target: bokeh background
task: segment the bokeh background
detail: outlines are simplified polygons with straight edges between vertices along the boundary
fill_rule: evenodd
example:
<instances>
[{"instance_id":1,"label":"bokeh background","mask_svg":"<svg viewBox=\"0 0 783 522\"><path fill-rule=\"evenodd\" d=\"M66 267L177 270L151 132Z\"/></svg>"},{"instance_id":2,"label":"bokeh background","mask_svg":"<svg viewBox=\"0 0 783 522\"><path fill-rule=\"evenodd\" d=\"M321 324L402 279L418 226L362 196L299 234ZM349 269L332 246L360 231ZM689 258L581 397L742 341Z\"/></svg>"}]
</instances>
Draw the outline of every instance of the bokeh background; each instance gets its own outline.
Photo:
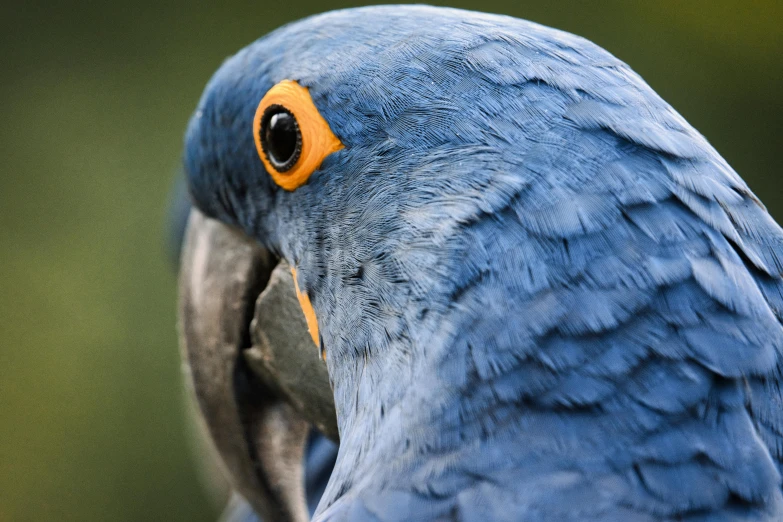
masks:
<instances>
[{"instance_id":1,"label":"bokeh background","mask_svg":"<svg viewBox=\"0 0 783 522\"><path fill-rule=\"evenodd\" d=\"M154 0L124 2L26 2L0 8L0 334L0 521L211 521L220 509L206 492L193 455L181 385L175 326L175 277L164 248L167 199L178 165L183 129L206 81L225 57L278 25L316 12L359 4L332 2L247 2L179 3ZM783 219L781 160L783 123L783 4L780 0L658 1L452 1L451 5L514 15L587 36L630 64L666 99L700 130L749 183L778 219Z\"/></svg>"}]
</instances>

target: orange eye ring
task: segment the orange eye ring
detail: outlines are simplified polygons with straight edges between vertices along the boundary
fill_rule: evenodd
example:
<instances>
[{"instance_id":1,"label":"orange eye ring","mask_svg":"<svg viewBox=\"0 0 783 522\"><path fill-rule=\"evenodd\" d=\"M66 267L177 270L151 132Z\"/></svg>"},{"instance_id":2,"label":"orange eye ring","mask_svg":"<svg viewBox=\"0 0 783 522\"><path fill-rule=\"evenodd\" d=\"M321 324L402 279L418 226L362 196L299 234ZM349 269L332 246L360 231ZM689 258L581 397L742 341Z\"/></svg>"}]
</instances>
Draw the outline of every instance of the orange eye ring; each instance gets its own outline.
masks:
<instances>
[{"instance_id":1,"label":"orange eye ring","mask_svg":"<svg viewBox=\"0 0 783 522\"><path fill-rule=\"evenodd\" d=\"M308 89L291 80L283 80L270 89L258 104L253 123L253 133L257 152L266 169L277 185L286 190L292 191L306 183L310 176L321 164L328 155L345 147L331 130L328 123L321 115L313 102ZM280 121L288 120L286 130L290 133L295 132L295 144L286 143L287 148L293 147L290 158L282 162L269 152L274 149L266 139L270 136L269 125L274 123L277 116L281 116ZM293 115L293 121L288 117ZM273 115L274 110L279 112Z\"/></svg>"}]
</instances>

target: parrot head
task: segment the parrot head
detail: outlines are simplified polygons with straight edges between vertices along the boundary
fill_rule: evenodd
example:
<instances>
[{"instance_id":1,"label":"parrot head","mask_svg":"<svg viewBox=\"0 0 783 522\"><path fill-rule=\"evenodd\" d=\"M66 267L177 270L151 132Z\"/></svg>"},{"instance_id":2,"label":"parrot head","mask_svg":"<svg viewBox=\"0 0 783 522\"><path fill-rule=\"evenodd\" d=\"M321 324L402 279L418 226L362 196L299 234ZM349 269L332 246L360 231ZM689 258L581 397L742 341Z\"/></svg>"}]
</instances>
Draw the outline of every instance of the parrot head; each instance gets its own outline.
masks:
<instances>
[{"instance_id":1,"label":"parrot head","mask_svg":"<svg viewBox=\"0 0 783 522\"><path fill-rule=\"evenodd\" d=\"M316 364L327 364L330 388L312 392L333 395L340 440L339 456L319 513L364 521L396 504L425 519L459 511L466 520L504 518L482 499L498 495L516 520L533 511L550 520L600 520L600 516L675 516L729 505L766 512L781 507L780 477L774 457L754 432L741 379L773 372L783 334L767 292L752 279L759 273L778 284L779 255L766 239L783 235L745 184L705 140L621 61L582 38L513 18L422 6L383 6L332 12L288 25L255 42L226 61L210 81L187 130L183 163L196 209L272 259L288 263ZM710 454L725 441L746 437L753 442L737 453ZM724 411L717 419L698 409L707 405ZM573 498L598 499L576 510ZM709 347L718 341L734 348L716 352Z\"/></svg>"},{"instance_id":2,"label":"parrot head","mask_svg":"<svg viewBox=\"0 0 783 522\"><path fill-rule=\"evenodd\" d=\"M335 393L341 398L338 418L345 421L357 413L354 401L363 379L392 390L413 384L415 353L444 344L455 326L445 322L458 297L486 267L463 257L472 248L461 230L505 207L529 182L517 173L524 151L523 138L544 128L536 119L554 102L537 93L520 90L518 98L493 96L498 78L483 79L480 74L503 74L498 69L482 70L499 55L503 34L473 34L483 23L488 29L496 26L493 16L463 21L461 11L391 7L342 11L318 16L274 32L227 60L209 83L186 134L185 163L192 196L199 211L237 229L292 266L312 340L328 363ZM508 34L534 43L538 32L554 32L529 23L522 32L508 28ZM450 31L418 24L431 14L440 17ZM379 415L385 400L378 389L372 393ZM394 383L380 377L391 370L399 372Z\"/></svg>"},{"instance_id":3,"label":"parrot head","mask_svg":"<svg viewBox=\"0 0 783 522\"><path fill-rule=\"evenodd\" d=\"M470 230L483 223L506 219L502 214L530 186L536 165L525 166L526 156L551 126L560 126L567 95L538 76L545 69L526 70L506 53L511 41L547 58L568 43L596 54L591 59L608 67L621 63L583 39L515 19L444 9L391 6L340 11L317 16L277 30L228 59L211 80L190 123L186 136L185 163L192 198L201 212L240 231L292 266L312 339L327 361L342 423L357 413L354 401L363 379L393 391L412 384L419 352L447 345L459 326L446 320L470 286L479 283L489 260L476 258ZM393 383L380 377L390 370L400 372ZM381 389L370 394L382 405Z\"/></svg>"}]
</instances>

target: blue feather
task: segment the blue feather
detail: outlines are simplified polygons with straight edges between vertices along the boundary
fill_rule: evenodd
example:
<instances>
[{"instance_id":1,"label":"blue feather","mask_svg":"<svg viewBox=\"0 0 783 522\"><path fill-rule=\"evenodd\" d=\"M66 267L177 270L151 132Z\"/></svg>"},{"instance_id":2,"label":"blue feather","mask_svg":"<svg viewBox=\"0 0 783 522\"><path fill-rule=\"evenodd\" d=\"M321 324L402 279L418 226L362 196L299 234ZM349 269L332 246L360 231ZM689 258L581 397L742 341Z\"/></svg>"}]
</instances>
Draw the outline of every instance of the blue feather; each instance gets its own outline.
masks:
<instances>
[{"instance_id":1,"label":"blue feather","mask_svg":"<svg viewBox=\"0 0 783 522\"><path fill-rule=\"evenodd\" d=\"M295 265L317 314L334 390L342 439L336 466L316 515L317 520L390 520L426 519L558 521L783 520L783 423L781 389L783 334L783 232L739 177L697 131L622 62L584 39L513 18L422 6L384 6L334 12L289 25L257 41L226 62L210 82L187 132L185 162L194 201L206 213L240 228ZM250 129L254 109L270 86L290 78L309 88L313 101L346 148L329 156L302 187L289 193L274 186L256 154Z\"/></svg>"}]
</instances>

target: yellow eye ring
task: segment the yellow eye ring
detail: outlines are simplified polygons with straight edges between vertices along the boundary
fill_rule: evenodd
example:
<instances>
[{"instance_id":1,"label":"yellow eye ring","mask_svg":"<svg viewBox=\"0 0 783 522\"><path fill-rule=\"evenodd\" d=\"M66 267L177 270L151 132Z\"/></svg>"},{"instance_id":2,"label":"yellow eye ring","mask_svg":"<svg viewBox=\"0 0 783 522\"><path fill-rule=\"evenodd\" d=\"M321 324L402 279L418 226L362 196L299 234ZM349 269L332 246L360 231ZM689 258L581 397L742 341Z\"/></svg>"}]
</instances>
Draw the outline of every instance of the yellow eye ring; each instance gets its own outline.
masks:
<instances>
[{"instance_id":1,"label":"yellow eye ring","mask_svg":"<svg viewBox=\"0 0 783 522\"><path fill-rule=\"evenodd\" d=\"M292 191L304 184L328 155L345 147L331 130L327 121L322 117L311 98L308 89L291 80L283 80L270 89L258 104L253 123L253 133L257 152L267 171L277 185L286 190Z\"/></svg>"}]
</instances>

